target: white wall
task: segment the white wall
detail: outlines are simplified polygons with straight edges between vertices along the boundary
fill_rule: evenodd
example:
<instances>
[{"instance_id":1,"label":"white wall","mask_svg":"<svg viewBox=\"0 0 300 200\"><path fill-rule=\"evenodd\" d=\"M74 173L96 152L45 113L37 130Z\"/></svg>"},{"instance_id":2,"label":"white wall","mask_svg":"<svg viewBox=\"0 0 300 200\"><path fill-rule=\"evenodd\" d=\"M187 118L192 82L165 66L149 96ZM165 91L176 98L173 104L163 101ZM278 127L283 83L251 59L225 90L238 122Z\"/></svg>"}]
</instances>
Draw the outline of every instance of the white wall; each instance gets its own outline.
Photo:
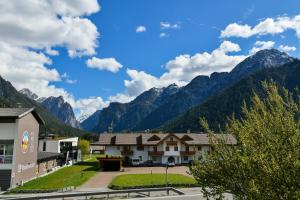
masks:
<instances>
[{"instance_id":1,"label":"white wall","mask_svg":"<svg viewBox=\"0 0 300 200\"><path fill-rule=\"evenodd\" d=\"M105 154L108 155L119 156L121 155L121 151L122 150L121 146L119 151L117 146L106 146L105 149Z\"/></svg>"},{"instance_id":2,"label":"white wall","mask_svg":"<svg viewBox=\"0 0 300 200\"><path fill-rule=\"evenodd\" d=\"M71 137L73 138L68 138L60 140L58 141L61 142L72 142L72 146L74 147L78 146L78 137Z\"/></svg>"},{"instance_id":3,"label":"white wall","mask_svg":"<svg viewBox=\"0 0 300 200\"><path fill-rule=\"evenodd\" d=\"M149 158L148 154L149 148L148 146L144 146L144 150L142 151L137 150L137 146L133 146L135 147L131 147L131 150L133 150L133 156L129 156L133 159L139 159L139 156L142 156L142 162L144 162L148 160L149 160Z\"/></svg>"}]
</instances>

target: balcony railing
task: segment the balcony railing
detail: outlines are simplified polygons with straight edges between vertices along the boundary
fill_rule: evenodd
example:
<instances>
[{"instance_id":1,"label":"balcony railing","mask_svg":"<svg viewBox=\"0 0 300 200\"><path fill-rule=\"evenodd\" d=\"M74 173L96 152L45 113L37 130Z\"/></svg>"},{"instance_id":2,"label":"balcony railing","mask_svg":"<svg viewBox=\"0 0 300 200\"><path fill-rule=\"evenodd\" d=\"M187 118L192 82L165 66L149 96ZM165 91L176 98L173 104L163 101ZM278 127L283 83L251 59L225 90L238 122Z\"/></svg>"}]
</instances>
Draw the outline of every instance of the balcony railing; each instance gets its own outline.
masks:
<instances>
[{"instance_id":1,"label":"balcony railing","mask_svg":"<svg viewBox=\"0 0 300 200\"><path fill-rule=\"evenodd\" d=\"M11 155L0 155L0 164L12 164L13 160L13 156Z\"/></svg>"},{"instance_id":2,"label":"balcony railing","mask_svg":"<svg viewBox=\"0 0 300 200\"><path fill-rule=\"evenodd\" d=\"M63 152L72 151L77 151L78 149L78 147L76 146L72 147L61 147L60 150L63 154Z\"/></svg>"},{"instance_id":3,"label":"balcony railing","mask_svg":"<svg viewBox=\"0 0 300 200\"><path fill-rule=\"evenodd\" d=\"M194 155L195 153L195 151L181 151L180 154L183 155Z\"/></svg>"},{"instance_id":4,"label":"balcony railing","mask_svg":"<svg viewBox=\"0 0 300 200\"><path fill-rule=\"evenodd\" d=\"M162 151L148 151L148 155L151 156L162 156L164 152Z\"/></svg>"},{"instance_id":5,"label":"balcony railing","mask_svg":"<svg viewBox=\"0 0 300 200\"><path fill-rule=\"evenodd\" d=\"M132 155L133 155L133 151L131 150L125 150L121 151L121 154L126 156L127 154L127 156Z\"/></svg>"}]
</instances>

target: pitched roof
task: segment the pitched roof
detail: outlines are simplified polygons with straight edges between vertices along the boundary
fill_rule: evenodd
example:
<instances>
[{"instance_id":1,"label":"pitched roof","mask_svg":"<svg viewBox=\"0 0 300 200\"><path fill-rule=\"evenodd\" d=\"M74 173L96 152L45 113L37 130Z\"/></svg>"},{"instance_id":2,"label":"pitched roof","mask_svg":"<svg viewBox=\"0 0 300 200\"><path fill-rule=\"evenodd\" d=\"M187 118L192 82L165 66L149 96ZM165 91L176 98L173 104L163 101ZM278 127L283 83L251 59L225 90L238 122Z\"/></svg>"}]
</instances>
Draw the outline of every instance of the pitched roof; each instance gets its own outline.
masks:
<instances>
[{"instance_id":1,"label":"pitched roof","mask_svg":"<svg viewBox=\"0 0 300 200\"><path fill-rule=\"evenodd\" d=\"M35 108L0 108L0 118L4 119L6 118L15 119L19 119L25 116L30 113L34 114L33 115L40 124L45 124L43 120L40 116L35 110Z\"/></svg>"},{"instance_id":2,"label":"pitched roof","mask_svg":"<svg viewBox=\"0 0 300 200\"><path fill-rule=\"evenodd\" d=\"M101 134L99 137L99 145L137 145L139 142L139 145L156 145L160 143L169 137L173 135L184 143L188 144L189 145L208 145L210 144L209 139L209 135L204 133L175 133L177 134L169 133L120 133L116 134ZM237 142L234 136L233 135L223 134L215 134L216 137L224 137L229 144L236 144ZM152 139L155 138L155 140Z\"/></svg>"}]
</instances>

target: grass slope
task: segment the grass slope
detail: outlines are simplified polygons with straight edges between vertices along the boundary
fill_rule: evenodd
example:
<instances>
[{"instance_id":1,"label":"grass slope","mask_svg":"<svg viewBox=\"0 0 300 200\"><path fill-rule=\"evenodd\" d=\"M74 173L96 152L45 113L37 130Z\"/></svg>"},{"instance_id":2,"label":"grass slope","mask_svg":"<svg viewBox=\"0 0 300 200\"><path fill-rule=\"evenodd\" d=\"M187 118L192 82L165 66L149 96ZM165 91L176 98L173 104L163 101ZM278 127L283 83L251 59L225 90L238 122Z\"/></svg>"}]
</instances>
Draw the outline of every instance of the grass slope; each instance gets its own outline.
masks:
<instances>
[{"instance_id":1,"label":"grass slope","mask_svg":"<svg viewBox=\"0 0 300 200\"><path fill-rule=\"evenodd\" d=\"M164 187L166 186L165 177L166 179L165 174L129 174L125 175L122 175L115 177L112 181L109 186L109 188L114 189L126 189L141 188L160 187ZM185 187L196 186L197 184L196 180L195 179L191 177L178 174L168 174L168 186L175 187Z\"/></svg>"},{"instance_id":2,"label":"grass slope","mask_svg":"<svg viewBox=\"0 0 300 200\"><path fill-rule=\"evenodd\" d=\"M16 188L10 191L11 193L23 192L27 190L50 190L59 189L67 187L74 186L76 187L81 185L95 175L99 168L98 167L98 162L95 158L89 159L91 160L81 162L72 166L63 168L46 176L35 179L26 183L22 186Z\"/></svg>"}]
</instances>

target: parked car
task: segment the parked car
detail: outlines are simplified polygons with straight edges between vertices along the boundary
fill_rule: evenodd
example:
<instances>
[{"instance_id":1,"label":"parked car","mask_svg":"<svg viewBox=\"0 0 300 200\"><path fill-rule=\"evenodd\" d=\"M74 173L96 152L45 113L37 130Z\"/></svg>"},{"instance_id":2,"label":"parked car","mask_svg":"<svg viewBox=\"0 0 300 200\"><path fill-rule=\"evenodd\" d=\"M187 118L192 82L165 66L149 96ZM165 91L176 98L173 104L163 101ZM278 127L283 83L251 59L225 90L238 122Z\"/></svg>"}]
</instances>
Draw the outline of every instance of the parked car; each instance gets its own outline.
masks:
<instances>
[{"instance_id":1,"label":"parked car","mask_svg":"<svg viewBox=\"0 0 300 200\"><path fill-rule=\"evenodd\" d=\"M153 161L152 160L148 160L144 162L144 166L151 167L155 166L154 165Z\"/></svg>"},{"instance_id":2,"label":"parked car","mask_svg":"<svg viewBox=\"0 0 300 200\"><path fill-rule=\"evenodd\" d=\"M131 161L132 166L140 166L140 160L138 159L132 159L132 163Z\"/></svg>"},{"instance_id":3,"label":"parked car","mask_svg":"<svg viewBox=\"0 0 300 200\"><path fill-rule=\"evenodd\" d=\"M175 162L167 162L168 167L174 167L175 166Z\"/></svg>"}]
</instances>

